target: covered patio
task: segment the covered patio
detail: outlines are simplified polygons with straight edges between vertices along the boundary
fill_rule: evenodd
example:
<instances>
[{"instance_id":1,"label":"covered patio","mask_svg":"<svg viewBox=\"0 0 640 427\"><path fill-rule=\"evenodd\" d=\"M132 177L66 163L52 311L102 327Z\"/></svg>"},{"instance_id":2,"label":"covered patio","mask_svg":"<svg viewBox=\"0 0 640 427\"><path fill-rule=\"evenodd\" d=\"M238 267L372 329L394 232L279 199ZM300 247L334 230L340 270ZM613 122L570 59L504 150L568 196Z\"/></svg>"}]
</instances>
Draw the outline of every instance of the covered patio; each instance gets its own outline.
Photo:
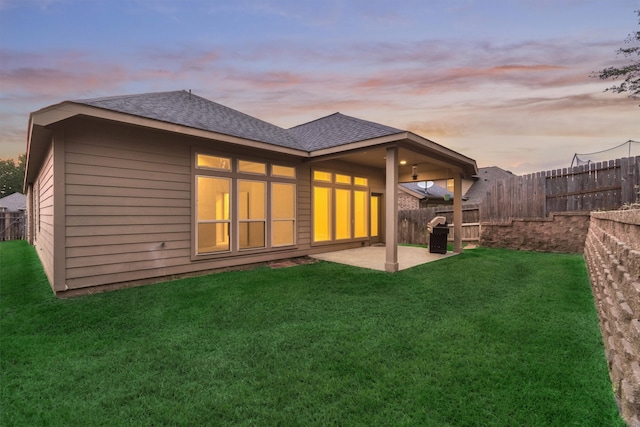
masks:
<instances>
[{"instance_id":1,"label":"covered patio","mask_svg":"<svg viewBox=\"0 0 640 427\"><path fill-rule=\"evenodd\" d=\"M364 247L323 253L310 255L311 258L337 263L376 270L385 271L386 257L387 253L385 245L376 245ZM448 252L444 254L429 253L428 248L409 246L397 246L397 253L398 271L414 267L418 265L443 259L458 254L455 252Z\"/></svg>"},{"instance_id":2,"label":"covered patio","mask_svg":"<svg viewBox=\"0 0 640 427\"><path fill-rule=\"evenodd\" d=\"M431 256L439 256L425 251L416 258L410 255L413 251L409 248L398 246L398 183L432 180L453 180L453 253L460 253L462 249L462 178L470 179L477 174L477 167L474 160L420 136L407 131L390 134L356 142L317 150L311 153L311 162L316 163L331 159L344 161L353 164L377 169L384 173L384 189L380 191L383 200L380 242L386 243L384 247L371 247L371 263L363 267L393 272L429 261ZM340 256L349 255L350 251L337 251L334 255L324 254L338 261ZM399 251L405 252L405 267L401 266L402 262ZM377 243L371 238L371 244ZM355 258L352 265L357 265ZM363 253L362 261L366 258Z\"/></svg>"}]
</instances>

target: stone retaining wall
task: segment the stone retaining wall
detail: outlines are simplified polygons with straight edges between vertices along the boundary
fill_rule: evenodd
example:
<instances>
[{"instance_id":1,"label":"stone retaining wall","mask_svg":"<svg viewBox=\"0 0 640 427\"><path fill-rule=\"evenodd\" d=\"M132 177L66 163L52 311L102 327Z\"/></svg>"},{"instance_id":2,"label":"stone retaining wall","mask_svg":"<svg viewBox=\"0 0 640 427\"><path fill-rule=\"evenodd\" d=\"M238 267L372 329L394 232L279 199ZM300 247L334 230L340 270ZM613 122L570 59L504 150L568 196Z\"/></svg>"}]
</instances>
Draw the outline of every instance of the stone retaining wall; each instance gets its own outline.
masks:
<instances>
[{"instance_id":1,"label":"stone retaining wall","mask_svg":"<svg viewBox=\"0 0 640 427\"><path fill-rule=\"evenodd\" d=\"M590 277L593 292L599 315L601 328L613 387L622 415L631 427L640 427L640 209L623 211L593 212L584 252Z\"/></svg>"},{"instance_id":2,"label":"stone retaining wall","mask_svg":"<svg viewBox=\"0 0 640 427\"><path fill-rule=\"evenodd\" d=\"M549 218L535 219L514 219L505 224L499 224L481 223L480 246L495 247L535 251L567 253L582 253L589 226L589 213L554 213Z\"/></svg>"}]
</instances>

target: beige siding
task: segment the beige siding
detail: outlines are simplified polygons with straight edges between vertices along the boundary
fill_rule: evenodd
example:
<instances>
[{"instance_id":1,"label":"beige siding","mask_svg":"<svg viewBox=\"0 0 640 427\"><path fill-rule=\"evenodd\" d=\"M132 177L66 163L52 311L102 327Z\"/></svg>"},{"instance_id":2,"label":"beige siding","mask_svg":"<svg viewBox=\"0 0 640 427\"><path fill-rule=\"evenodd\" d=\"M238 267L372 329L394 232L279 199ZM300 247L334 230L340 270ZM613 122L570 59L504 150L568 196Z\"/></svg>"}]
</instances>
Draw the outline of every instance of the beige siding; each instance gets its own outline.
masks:
<instances>
[{"instance_id":1,"label":"beige siding","mask_svg":"<svg viewBox=\"0 0 640 427\"><path fill-rule=\"evenodd\" d=\"M165 267L189 263L190 232L190 170L189 147L180 143L166 134L122 126L109 126L99 121L75 122L65 126L66 148L65 152L66 168L66 283L69 289L99 285L121 281L137 280L140 276L156 276Z\"/></svg>"},{"instance_id":2,"label":"beige siding","mask_svg":"<svg viewBox=\"0 0 640 427\"><path fill-rule=\"evenodd\" d=\"M311 171L310 165L307 163L302 165L298 169L298 185L297 212L298 234L297 242L300 248L309 248L311 245L312 232L311 228L312 224L311 211L311 187L310 183Z\"/></svg>"},{"instance_id":3,"label":"beige siding","mask_svg":"<svg viewBox=\"0 0 640 427\"><path fill-rule=\"evenodd\" d=\"M316 163L299 163L297 170L297 234L296 247L252 251L230 255L219 254L209 257L194 257L193 238L193 202L191 193L195 171L192 162L193 153L202 151L226 153L235 158L248 157L246 151L224 144L176 134L111 123L95 119L77 118L62 123L54 128L55 137L64 137L65 240L64 284L69 291L98 286L106 286L137 282L149 282L162 277L205 272L221 268L305 255L315 252L359 246L362 242L351 242L313 247L311 240L311 170ZM374 192L384 187L384 172L337 161L321 163L333 171L367 177ZM281 156L253 151L250 156L267 161L282 161ZM44 208L50 209L53 195L46 190Z\"/></svg>"},{"instance_id":4,"label":"beige siding","mask_svg":"<svg viewBox=\"0 0 640 427\"><path fill-rule=\"evenodd\" d=\"M54 196L54 166L53 144L51 144L48 151L33 187L33 195L34 199L33 206L33 229L31 233L35 247L49 281L53 287L54 279L54 220L53 216Z\"/></svg>"}]
</instances>

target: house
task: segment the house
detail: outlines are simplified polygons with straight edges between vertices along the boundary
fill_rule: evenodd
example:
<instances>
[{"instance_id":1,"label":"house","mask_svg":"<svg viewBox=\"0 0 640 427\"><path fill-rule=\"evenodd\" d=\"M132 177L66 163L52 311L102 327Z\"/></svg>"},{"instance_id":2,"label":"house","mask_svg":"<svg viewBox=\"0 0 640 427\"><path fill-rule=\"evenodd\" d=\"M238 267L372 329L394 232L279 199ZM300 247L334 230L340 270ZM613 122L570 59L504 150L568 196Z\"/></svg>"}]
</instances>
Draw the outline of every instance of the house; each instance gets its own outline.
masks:
<instances>
[{"instance_id":1,"label":"house","mask_svg":"<svg viewBox=\"0 0 640 427\"><path fill-rule=\"evenodd\" d=\"M474 204L480 204L485 198L487 193L496 181L511 178L515 176L512 172L508 171L496 166L478 168L478 174L474 177L474 181L468 191L464 195L467 199L467 203Z\"/></svg>"},{"instance_id":2,"label":"house","mask_svg":"<svg viewBox=\"0 0 640 427\"><path fill-rule=\"evenodd\" d=\"M26 196L24 194L16 192L2 198L0 198L0 241L23 239L25 238Z\"/></svg>"},{"instance_id":3,"label":"house","mask_svg":"<svg viewBox=\"0 0 640 427\"><path fill-rule=\"evenodd\" d=\"M437 205L451 205L453 202L453 192L447 188L453 189L453 180L442 180L438 181L426 181L401 183L399 187L399 209L404 210L417 209ZM468 204L479 204L483 201L494 182L500 180L516 176L511 172L495 166L478 168L478 173L470 179L462 179L462 185L463 193L462 200Z\"/></svg>"},{"instance_id":4,"label":"house","mask_svg":"<svg viewBox=\"0 0 640 427\"><path fill-rule=\"evenodd\" d=\"M453 203L453 199L454 193L436 184L432 181L422 181L420 182L415 182L401 183L399 187L399 209L418 209L436 205L449 205ZM467 201L463 195L462 201Z\"/></svg>"},{"instance_id":5,"label":"house","mask_svg":"<svg viewBox=\"0 0 640 427\"><path fill-rule=\"evenodd\" d=\"M26 209L26 197L23 193L16 192L2 198L0 198L0 212L24 212Z\"/></svg>"},{"instance_id":6,"label":"house","mask_svg":"<svg viewBox=\"0 0 640 427\"><path fill-rule=\"evenodd\" d=\"M32 113L29 120L25 184L29 214L29 240L35 247L52 288L57 295L70 295L158 281L168 277L205 273L225 268L382 243L386 244L385 271L397 271L397 218L398 184L418 175L421 180L454 179L456 189L478 172L474 160L410 132L336 113L287 130L185 91L175 91L60 102ZM453 204L461 218L461 191L456 191ZM461 243L458 239L453 247L460 252Z\"/></svg>"}]
</instances>

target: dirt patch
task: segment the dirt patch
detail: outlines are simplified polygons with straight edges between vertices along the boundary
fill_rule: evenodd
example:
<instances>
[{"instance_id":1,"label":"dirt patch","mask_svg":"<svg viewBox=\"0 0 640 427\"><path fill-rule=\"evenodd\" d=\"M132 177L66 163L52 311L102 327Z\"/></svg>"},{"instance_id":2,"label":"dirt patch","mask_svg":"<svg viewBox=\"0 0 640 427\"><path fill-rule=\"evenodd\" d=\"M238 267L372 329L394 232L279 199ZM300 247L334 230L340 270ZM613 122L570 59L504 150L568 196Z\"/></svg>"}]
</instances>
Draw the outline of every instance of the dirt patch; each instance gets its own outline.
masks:
<instances>
[{"instance_id":1,"label":"dirt patch","mask_svg":"<svg viewBox=\"0 0 640 427\"><path fill-rule=\"evenodd\" d=\"M273 269L292 267L294 266L310 264L317 262L314 258L306 257L299 257L276 261L268 263L268 266Z\"/></svg>"}]
</instances>

